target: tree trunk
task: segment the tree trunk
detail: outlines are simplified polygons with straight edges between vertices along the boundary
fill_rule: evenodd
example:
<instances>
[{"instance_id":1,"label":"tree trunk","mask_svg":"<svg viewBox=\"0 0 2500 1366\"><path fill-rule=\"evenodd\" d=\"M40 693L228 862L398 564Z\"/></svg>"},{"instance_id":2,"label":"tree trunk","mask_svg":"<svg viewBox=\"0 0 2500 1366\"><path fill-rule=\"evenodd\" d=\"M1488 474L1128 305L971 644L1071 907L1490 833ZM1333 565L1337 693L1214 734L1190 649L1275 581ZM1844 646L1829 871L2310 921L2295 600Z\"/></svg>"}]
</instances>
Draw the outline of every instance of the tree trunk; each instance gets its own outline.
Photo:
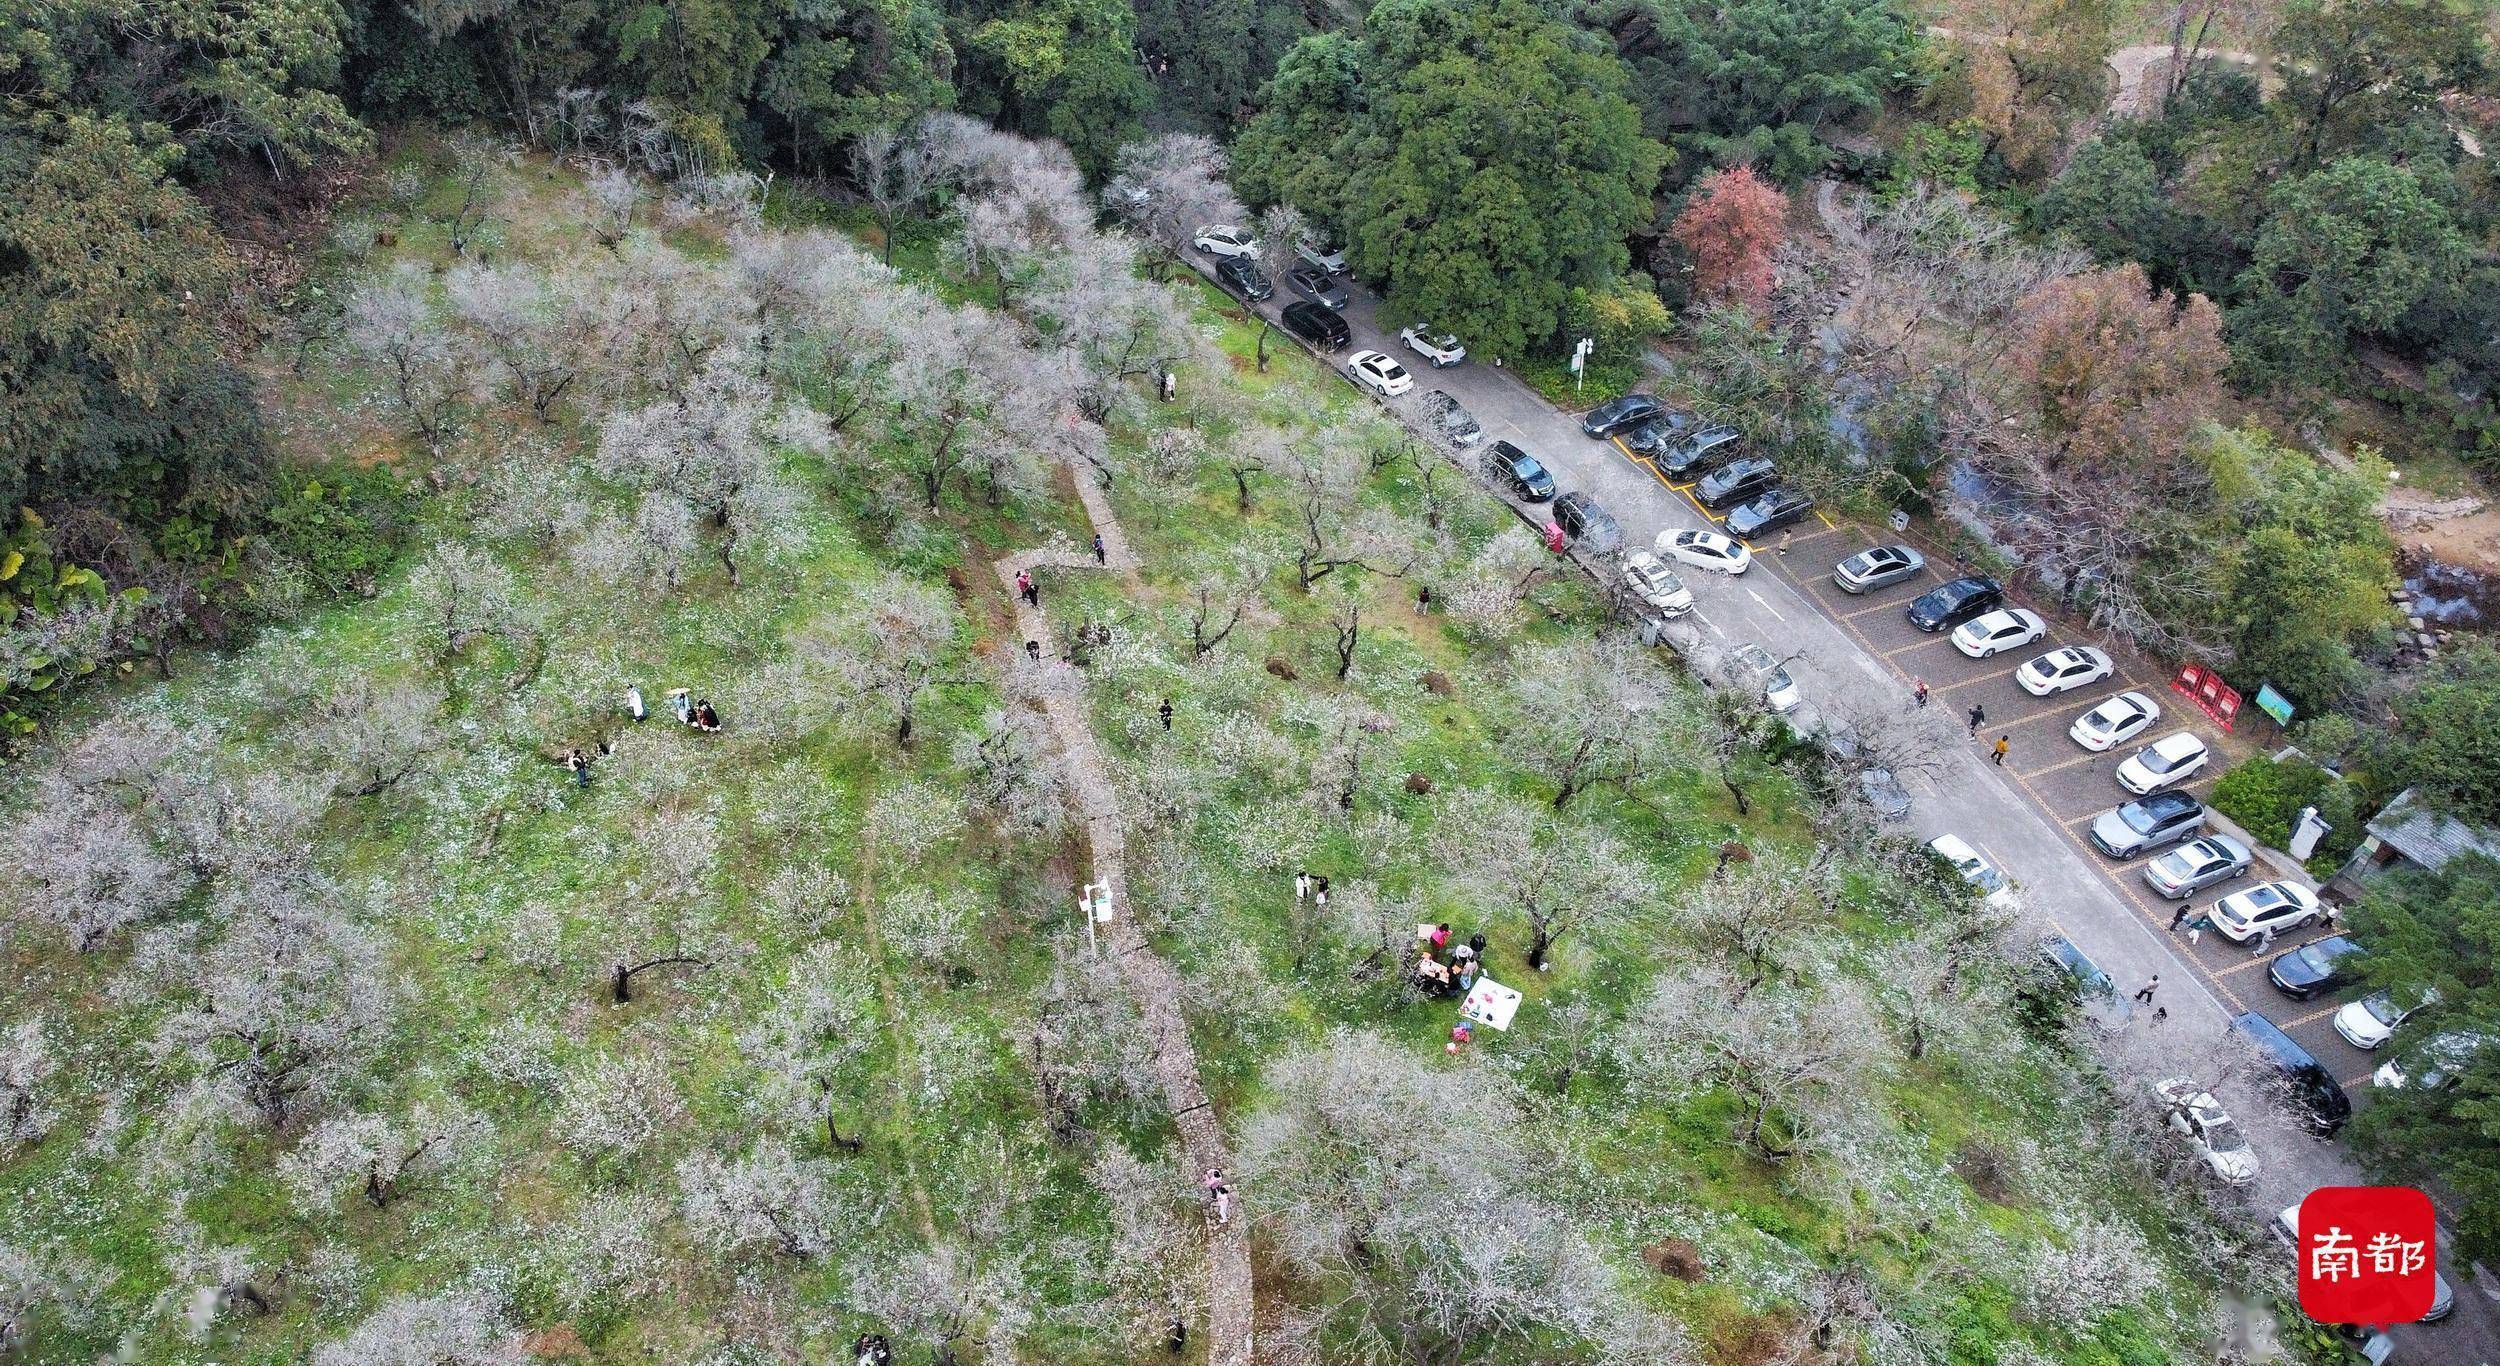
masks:
<instances>
[{"instance_id":1,"label":"tree trunk","mask_svg":"<svg viewBox=\"0 0 2500 1366\"><path fill-rule=\"evenodd\" d=\"M1533 918L1531 922L1532 936L1527 958L1531 970L1544 971L1548 964L1548 955L1554 938L1546 921L1541 918Z\"/></svg>"}]
</instances>

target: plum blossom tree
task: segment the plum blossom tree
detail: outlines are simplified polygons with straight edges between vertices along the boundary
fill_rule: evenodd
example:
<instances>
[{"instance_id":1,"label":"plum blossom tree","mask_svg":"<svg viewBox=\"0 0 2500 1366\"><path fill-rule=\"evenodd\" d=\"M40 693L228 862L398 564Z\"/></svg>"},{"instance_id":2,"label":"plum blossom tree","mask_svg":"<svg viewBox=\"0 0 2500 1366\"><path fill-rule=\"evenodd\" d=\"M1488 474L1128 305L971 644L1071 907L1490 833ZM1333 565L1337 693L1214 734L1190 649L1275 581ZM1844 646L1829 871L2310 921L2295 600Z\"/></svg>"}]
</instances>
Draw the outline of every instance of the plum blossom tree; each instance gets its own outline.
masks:
<instances>
[{"instance_id":1,"label":"plum blossom tree","mask_svg":"<svg viewBox=\"0 0 2500 1366\"><path fill-rule=\"evenodd\" d=\"M653 495L679 500L693 519L711 530L719 560L733 588L743 583L736 553L742 542L778 531L793 516L801 495L782 471L768 428L772 395L731 352L712 356L681 396L610 415L601 425L598 461L599 471Z\"/></svg>"},{"instance_id":2,"label":"plum blossom tree","mask_svg":"<svg viewBox=\"0 0 2500 1366\"><path fill-rule=\"evenodd\" d=\"M839 1130L841 1090L849 1067L878 1047L883 1020L876 1006L876 972L858 951L831 941L810 944L793 962L784 983L761 1018L740 1036L741 1049L762 1068L768 1102L782 1117L822 1130L828 1153L854 1147L857 1139L845 1139Z\"/></svg>"},{"instance_id":3,"label":"plum blossom tree","mask_svg":"<svg viewBox=\"0 0 2500 1366\"><path fill-rule=\"evenodd\" d=\"M954 659L957 613L944 591L891 572L864 586L845 607L802 628L793 644L802 658L832 675L837 683L892 716L897 742L911 743L918 706L929 690L955 682L948 670Z\"/></svg>"},{"instance_id":4,"label":"plum blossom tree","mask_svg":"<svg viewBox=\"0 0 2500 1366\"><path fill-rule=\"evenodd\" d=\"M421 770L441 737L438 721L441 698L412 679L380 677L360 671L343 677L309 704L295 747L302 763L329 777L332 795L349 798L369 797L388 791Z\"/></svg>"},{"instance_id":5,"label":"plum blossom tree","mask_svg":"<svg viewBox=\"0 0 2500 1366\"><path fill-rule=\"evenodd\" d=\"M965 792L979 811L998 828L1021 835L1055 838L1063 825L1069 800L1057 765L1051 761L1048 722L1039 712L1025 706L986 713L977 727L960 732L953 745L954 766L966 775Z\"/></svg>"},{"instance_id":6,"label":"plum blossom tree","mask_svg":"<svg viewBox=\"0 0 2500 1366\"><path fill-rule=\"evenodd\" d=\"M411 575L411 588L421 619L427 626L436 669L446 695L457 691L457 663L474 646L487 640L499 641L520 658L520 669L509 683L514 689L527 683L544 659L545 643L523 602L512 574L487 552L457 541L440 541L429 547Z\"/></svg>"},{"instance_id":7,"label":"plum blossom tree","mask_svg":"<svg viewBox=\"0 0 2500 1366\"><path fill-rule=\"evenodd\" d=\"M831 1251L848 1231L872 1224L877 1216L873 1205L843 1192L828 1161L801 1157L787 1142L767 1137L736 1157L703 1150L683 1158L676 1167L680 1213L696 1238L721 1253L735 1256L761 1251L792 1258L818 1258Z\"/></svg>"},{"instance_id":8,"label":"plum blossom tree","mask_svg":"<svg viewBox=\"0 0 2500 1366\"><path fill-rule=\"evenodd\" d=\"M891 266L896 233L905 219L924 213L932 195L955 181L960 169L955 163L946 142L955 117L932 114L904 129L876 128L863 133L853 145L848 157L853 181L867 199L879 223L882 261Z\"/></svg>"},{"instance_id":9,"label":"plum blossom tree","mask_svg":"<svg viewBox=\"0 0 2500 1366\"><path fill-rule=\"evenodd\" d=\"M58 1111L48 1098L51 1079L60 1071L44 1018L29 1014L15 1021L0 1038L0 1151L40 1142L58 1119Z\"/></svg>"},{"instance_id":10,"label":"plum blossom tree","mask_svg":"<svg viewBox=\"0 0 2500 1366\"><path fill-rule=\"evenodd\" d=\"M936 1366L958 1366L966 1343L996 1348L1011 1346L1026 1323L1022 1266L996 1248L985 1258L948 1242L863 1267L854 1279L852 1299L857 1309L928 1349Z\"/></svg>"},{"instance_id":11,"label":"plum blossom tree","mask_svg":"<svg viewBox=\"0 0 2500 1366\"><path fill-rule=\"evenodd\" d=\"M1220 143L1204 134L1165 133L1123 145L1116 154L1113 174L1102 193L1105 202L1159 248L1167 267L1179 264L1197 230L1212 224L1239 224L1249 217L1226 181L1228 159Z\"/></svg>"},{"instance_id":12,"label":"plum blossom tree","mask_svg":"<svg viewBox=\"0 0 2500 1366\"><path fill-rule=\"evenodd\" d=\"M291 851L272 851L268 856L228 870L213 887L208 919L225 928L198 957L188 998L166 1016L153 1047L159 1062L181 1059L193 1069L199 1086L240 1103L272 1129L282 1130L344 1096L364 1073L393 1008L393 987L378 937L342 913L348 899L335 885Z\"/></svg>"},{"instance_id":13,"label":"plum blossom tree","mask_svg":"<svg viewBox=\"0 0 2500 1366\"><path fill-rule=\"evenodd\" d=\"M1672 722L1679 711L1669 683L1642 646L1617 632L1601 638L1594 648L1581 642L1526 647L1514 653L1505 695L1516 718L1511 728L1513 752L1554 786L1553 809L1564 811L1578 795L1600 784L1623 788L1637 781L1677 745Z\"/></svg>"},{"instance_id":14,"label":"plum blossom tree","mask_svg":"<svg viewBox=\"0 0 2500 1366\"><path fill-rule=\"evenodd\" d=\"M317 1123L296 1147L280 1159L279 1167L300 1212L316 1216L331 1210L343 1195L352 1195L374 1210L384 1209L415 1190L425 1176L445 1169L492 1138L492 1123L473 1109L454 1102L419 1102L404 1116L358 1112Z\"/></svg>"},{"instance_id":15,"label":"plum blossom tree","mask_svg":"<svg viewBox=\"0 0 2500 1366\"><path fill-rule=\"evenodd\" d=\"M445 292L451 308L488 372L499 376L509 396L543 422L578 381L601 364L616 328L619 305L600 280L577 269L551 273L528 265L485 266L465 263L445 276Z\"/></svg>"},{"instance_id":16,"label":"plum blossom tree","mask_svg":"<svg viewBox=\"0 0 2500 1366\"><path fill-rule=\"evenodd\" d=\"M1555 814L1485 788L1455 790L1439 800L1430 838L1437 861L1458 880L1458 890L1492 909L1505 906L1526 918L1531 936L1527 957L1530 967L1543 971L1554 945L1567 935L1625 923L1639 915L1650 894L1643 869L1613 837L1597 827L1568 822Z\"/></svg>"},{"instance_id":17,"label":"plum blossom tree","mask_svg":"<svg viewBox=\"0 0 2500 1366\"><path fill-rule=\"evenodd\" d=\"M1863 993L1847 978L1814 987L1781 985L1748 986L1735 975L1715 965L1691 964L1663 973L1631 1020L1629 1049L1652 1084L1685 1094L1701 1088L1723 1088L1739 1102L1731 1136L1757 1157L1774 1163L1814 1152L1823 1144L1863 1124L1867 1085L1890 1061Z\"/></svg>"},{"instance_id":18,"label":"plum blossom tree","mask_svg":"<svg viewBox=\"0 0 2500 1366\"><path fill-rule=\"evenodd\" d=\"M436 314L425 272L414 262L400 262L388 273L359 287L346 303L342 338L349 354L382 374L388 394L422 440L435 447L443 440L460 405L474 398L468 367L448 324Z\"/></svg>"},{"instance_id":19,"label":"plum blossom tree","mask_svg":"<svg viewBox=\"0 0 2500 1366\"><path fill-rule=\"evenodd\" d=\"M521 1334L510 1325L503 1303L494 1292L472 1284L429 1295L404 1295L387 1301L344 1338L313 1350L312 1366L525 1366L536 1358L523 1345Z\"/></svg>"}]
</instances>

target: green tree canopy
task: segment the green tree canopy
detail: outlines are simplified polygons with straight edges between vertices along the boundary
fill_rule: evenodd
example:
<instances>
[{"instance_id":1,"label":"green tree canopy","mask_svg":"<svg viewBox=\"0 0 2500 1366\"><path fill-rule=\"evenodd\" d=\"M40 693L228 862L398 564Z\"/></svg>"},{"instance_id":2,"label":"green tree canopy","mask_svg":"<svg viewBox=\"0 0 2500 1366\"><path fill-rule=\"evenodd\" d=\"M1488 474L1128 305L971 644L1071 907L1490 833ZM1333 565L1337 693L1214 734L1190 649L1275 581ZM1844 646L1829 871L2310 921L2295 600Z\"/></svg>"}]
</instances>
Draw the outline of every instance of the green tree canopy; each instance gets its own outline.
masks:
<instances>
[{"instance_id":1,"label":"green tree canopy","mask_svg":"<svg viewBox=\"0 0 2500 1366\"><path fill-rule=\"evenodd\" d=\"M2500 652L2478 641L2442 657L2419 687L2396 702L2393 732L2401 776L2435 804L2479 824L2500 826Z\"/></svg>"},{"instance_id":2,"label":"green tree canopy","mask_svg":"<svg viewBox=\"0 0 2500 1366\"><path fill-rule=\"evenodd\" d=\"M2412 870L2377 879L2348 915L2352 934L2371 947L2360 968L2367 983L2414 1002L2425 988L2436 990L2440 999L2406 1024L2390 1047L2396 1061L2416 1078L2435 1062L2460 1076L2457 1085L2439 1090L2420 1086L2378 1091L2352 1127L2356 1147L2381 1168L2408 1179L2439 1179L2463 1199L2459 1230L2468 1259L2500 1253L2500 970L2500 863L2469 855L2435 873ZM2454 1048L2460 1035L2494 1042L2480 1050Z\"/></svg>"},{"instance_id":3,"label":"green tree canopy","mask_svg":"<svg viewBox=\"0 0 2500 1366\"><path fill-rule=\"evenodd\" d=\"M1691 148L1707 162L1739 164L1767 158L1772 176L1790 181L1811 172L1823 153L1814 136L1831 124L1870 114L1911 76L1922 39L1916 22L1897 0L1607 0L1586 6L1588 21L1605 31L1634 72L1633 90L1649 134L1680 149Z\"/></svg>"},{"instance_id":4,"label":"green tree canopy","mask_svg":"<svg viewBox=\"0 0 2500 1366\"><path fill-rule=\"evenodd\" d=\"M2231 650L2244 688L2266 679L2309 711L2322 710L2358 685L2351 646L2391 620L2383 589L2393 573L2393 546L2374 508L2384 484L2384 464L2365 451L2352 471L2338 468L2280 444L2257 427L2215 430L2200 452L2214 490L2214 517L2207 533L2181 552L2212 555L2220 594L2213 606L2215 632Z\"/></svg>"},{"instance_id":5,"label":"green tree canopy","mask_svg":"<svg viewBox=\"0 0 2500 1366\"><path fill-rule=\"evenodd\" d=\"M1136 17L1127 0L987 0L950 8L961 33L957 46L967 66L961 94L966 107L1031 136L1054 138L1065 144L1087 172L1104 172L1118 146L1137 134L1140 116L1152 102L1152 91L1136 57Z\"/></svg>"},{"instance_id":6,"label":"green tree canopy","mask_svg":"<svg viewBox=\"0 0 2500 1366\"><path fill-rule=\"evenodd\" d=\"M2438 310L2451 301L2465 274L2472 249L2445 209L2426 194L2409 169L2371 158L2352 157L2281 184L2268 198L2269 217L2258 233L2250 266L2236 281L2241 302L2230 320L2236 364L2249 382L2264 384L2315 382L2331 377L2355 338L2393 334L2415 310Z\"/></svg>"},{"instance_id":7,"label":"green tree canopy","mask_svg":"<svg viewBox=\"0 0 2500 1366\"><path fill-rule=\"evenodd\" d=\"M2434 111L2442 93L2478 84L2485 67L2484 13L2466 0L2290 0L2277 31L2281 36L2278 69L2284 87L2269 105L2285 132L2285 155L2294 166L2314 166L2339 153L2383 147L2387 132Z\"/></svg>"},{"instance_id":8,"label":"green tree canopy","mask_svg":"<svg viewBox=\"0 0 2500 1366\"><path fill-rule=\"evenodd\" d=\"M1290 189L1315 221L1343 228L1356 271L1382 284L1390 320L1432 319L1459 330L1480 355L1516 355L1554 336L1569 289L1607 285L1629 262L1624 237L1645 219L1665 150L1642 134L1621 63L1587 35L1548 16L1528 0L1388 0L1377 8L1347 70L1345 40L1316 38L1299 45L1270 89L1269 103L1235 152L1245 190L1259 199Z\"/></svg>"}]
</instances>

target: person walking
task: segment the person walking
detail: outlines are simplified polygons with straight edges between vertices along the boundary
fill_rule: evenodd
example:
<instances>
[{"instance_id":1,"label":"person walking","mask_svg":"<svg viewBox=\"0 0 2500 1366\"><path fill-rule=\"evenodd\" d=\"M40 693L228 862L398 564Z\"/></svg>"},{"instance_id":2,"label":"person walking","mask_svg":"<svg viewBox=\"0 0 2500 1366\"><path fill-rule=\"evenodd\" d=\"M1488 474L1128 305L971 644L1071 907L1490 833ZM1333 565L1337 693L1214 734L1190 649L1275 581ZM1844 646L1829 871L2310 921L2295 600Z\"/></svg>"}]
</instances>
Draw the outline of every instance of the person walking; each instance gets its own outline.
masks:
<instances>
[{"instance_id":1,"label":"person walking","mask_svg":"<svg viewBox=\"0 0 2500 1366\"><path fill-rule=\"evenodd\" d=\"M1315 879L1313 892L1316 909L1324 910L1327 904L1330 885L1330 879L1323 875Z\"/></svg>"},{"instance_id":2,"label":"person walking","mask_svg":"<svg viewBox=\"0 0 2500 1366\"><path fill-rule=\"evenodd\" d=\"M2175 935L2194 910L2191 905L2183 902L2174 912L2167 929Z\"/></svg>"},{"instance_id":3,"label":"person walking","mask_svg":"<svg viewBox=\"0 0 2500 1366\"><path fill-rule=\"evenodd\" d=\"M2134 995L2134 1000L2140 1003L2151 1004L2161 979L2157 972Z\"/></svg>"},{"instance_id":4,"label":"person walking","mask_svg":"<svg viewBox=\"0 0 2500 1366\"><path fill-rule=\"evenodd\" d=\"M1985 721L1986 716L1983 704L1974 703L1967 713L1968 727L1968 733L1975 738L1977 731Z\"/></svg>"},{"instance_id":5,"label":"person walking","mask_svg":"<svg viewBox=\"0 0 2500 1366\"><path fill-rule=\"evenodd\" d=\"M1158 708L1158 713L1163 728L1167 733L1172 730L1174 709L1171 700L1166 696Z\"/></svg>"},{"instance_id":6,"label":"person walking","mask_svg":"<svg viewBox=\"0 0 2500 1366\"><path fill-rule=\"evenodd\" d=\"M1792 528L1783 529L1781 537L1776 547L1776 553L1784 558L1788 553L1793 539L1794 532Z\"/></svg>"},{"instance_id":7,"label":"person walking","mask_svg":"<svg viewBox=\"0 0 2500 1366\"><path fill-rule=\"evenodd\" d=\"M589 784L590 758L577 746L569 752L565 762L575 777L578 787L586 789Z\"/></svg>"},{"instance_id":8,"label":"person walking","mask_svg":"<svg viewBox=\"0 0 2500 1366\"><path fill-rule=\"evenodd\" d=\"M689 726L693 725L693 705L689 688L680 687L669 690L667 697L667 703L672 712L680 722Z\"/></svg>"},{"instance_id":9,"label":"person walking","mask_svg":"<svg viewBox=\"0 0 2500 1366\"><path fill-rule=\"evenodd\" d=\"M1416 612L1419 616L1424 615L1429 615L1431 610L1432 597L1430 588L1428 584L1419 586L1416 603Z\"/></svg>"},{"instance_id":10,"label":"person walking","mask_svg":"<svg viewBox=\"0 0 2500 1366\"><path fill-rule=\"evenodd\" d=\"M629 685L625 695L626 707L630 718L638 724L647 718L647 709L638 685Z\"/></svg>"},{"instance_id":11,"label":"person walking","mask_svg":"<svg viewBox=\"0 0 2500 1366\"><path fill-rule=\"evenodd\" d=\"M1294 892L1297 906L1309 897L1312 889L1312 877L1306 870L1298 872L1294 880Z\"/></svg>"},{"instance_id":12,"label":"person walking","mask_svg":"<svg viewBox=\"0 0 2500 1366\"><path fill-rule=\"evenodd\" d=\"M1099 533L1095 533L1091 541L1091 548L1098 565L1107 565L1107 549L1103 536Z\"/></svg>"},{"instance_id":13,"label":"person walking","mask_svg":"<svg viewBox=\"0 0 2500 1366\"><path fill-rule=\"evenodd\" d=\"M1040 642L1036 639L1028 639L1025 644L1025 650L1030 660L1038 665L1042 659L1042 652Z\"/></svg>"},{"instance_id":14,"label":"person walking","mask_svg":"<svg viewBox=\"0 0 2500 1366\"><path fill-rule=\"evenodd\" d=\"M2010 742L2007 736L2001 735L1993 746L1993 762L1998 766L2002 767L2010 748Z\"/></svg>"},{"instance_id":15,"label":"person walking","mask_svg":"<svg viewBox=\"0 0 2500 1366\"><path fill-rule=\"evenodd\" d=\"M1914 687L1913 694L1916 707L1920 709L1925 709L1929 702L1930 692L1929 687L1922 678L1914 679Z\"/></svg>"},{"instance_id":16,"label":"person walking","mask_svg":"<svg viewBox=\"0 0 2500 1366\"><path fill-rule=\"evenodd\" d=\"M2270 925L2263 930L2252 951L2252 956L2262 956L2269 952L2276 932Z\"/></svg>"},{"instance_id":17,"label":"person walking","mask_svg":"<svg viewBox=\"0 0 2500 1366\"><path fill-rule=\"evenodd\" d=\"M1212 1193L1218 1226L1223 1227L1229 1225L1229 1213L1233 1197L1233 1193L1229 1185L1219 1182L1214 1188Z\"/></svg>"}]
</instances>

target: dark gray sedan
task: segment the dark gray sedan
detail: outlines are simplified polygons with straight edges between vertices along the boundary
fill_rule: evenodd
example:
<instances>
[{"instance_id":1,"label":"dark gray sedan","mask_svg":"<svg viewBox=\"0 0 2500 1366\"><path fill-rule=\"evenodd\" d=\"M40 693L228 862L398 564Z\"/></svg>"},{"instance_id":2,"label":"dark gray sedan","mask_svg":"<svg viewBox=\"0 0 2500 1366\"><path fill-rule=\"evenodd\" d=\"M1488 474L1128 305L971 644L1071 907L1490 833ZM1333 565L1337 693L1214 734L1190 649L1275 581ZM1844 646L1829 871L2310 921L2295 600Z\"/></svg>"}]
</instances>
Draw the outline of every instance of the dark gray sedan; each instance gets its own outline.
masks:
<instances>
[{"instance_id":1,"label":"dark gray sedan","mask_svg":"<svg viewBox=\"0 0 2500 1366\"><path fill-rule=\"evenodd\" d=\"M2205 823L2205 811L2199 800L2177 791L2165 791L2127 803L2097 817L2088 831L2092 844L2113 858L2128 859L2201 834Z\"/></svg>"},{"instance_id":2,"label":"dark gray sedan","mask_svg":"<svg viewBox=\"0 0 2500 1366\"><path fill-rule=\"evenodd\" d=\"M1333 310L1344 310L1350 301L1346 290L1321 269L1305 266L1288 271L1286 278L1289 289L1296 295Z\"/></svg>"},{"instance_id":3,"label":"dark gray sedan","mask_svg":"<svg viewBox=\"0 0 2500 1366\"><path fill-rule=\"evenodd\" d=\"M1908 545L1892 544L1875 546L1857 553L1839 562L1834 571L1834 581L1843 591L1854 595L1866 593L1914 578L1925 569L1923 554Z\"/></svg>"}]
</instances>

